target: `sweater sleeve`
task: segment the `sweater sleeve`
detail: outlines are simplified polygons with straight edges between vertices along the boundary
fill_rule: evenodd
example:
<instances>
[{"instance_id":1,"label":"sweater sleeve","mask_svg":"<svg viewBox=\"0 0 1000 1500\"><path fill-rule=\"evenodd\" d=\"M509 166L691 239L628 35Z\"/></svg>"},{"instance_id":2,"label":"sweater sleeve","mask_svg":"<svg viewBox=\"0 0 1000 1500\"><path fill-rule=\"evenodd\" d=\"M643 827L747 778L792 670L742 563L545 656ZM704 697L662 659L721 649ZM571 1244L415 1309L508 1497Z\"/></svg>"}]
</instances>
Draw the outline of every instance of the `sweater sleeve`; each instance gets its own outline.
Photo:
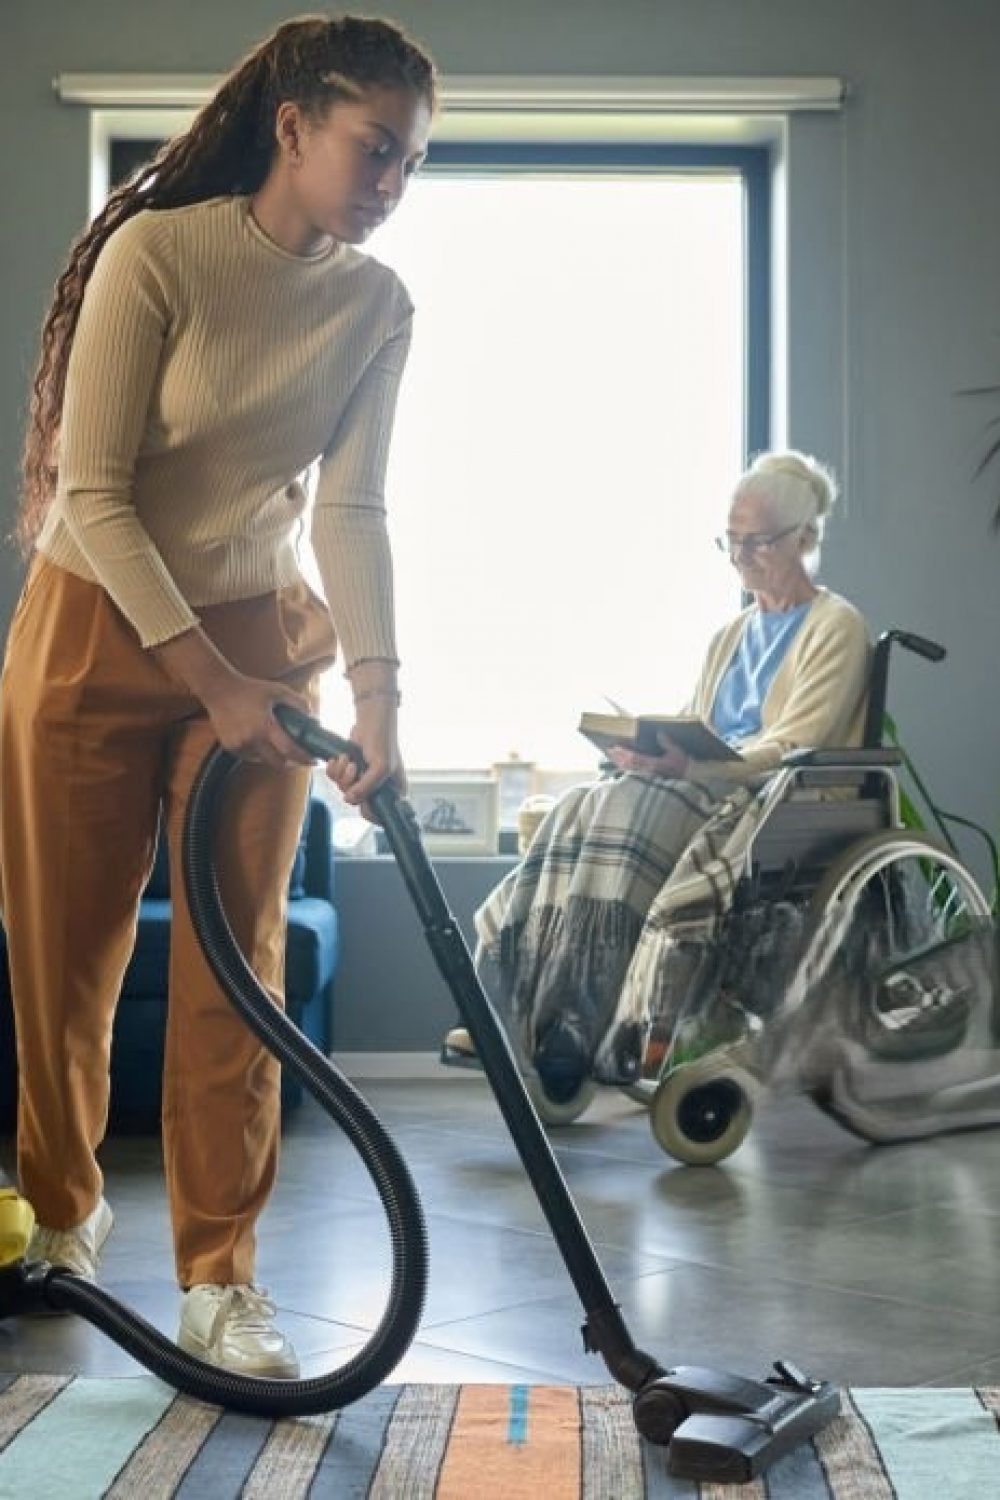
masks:
<instances>
[{"instance_id":1,"label":"sweater sleeve","mask_svg":"<svg viewBox=\"0 0 1000 1500\"><path fill-rule=\"evenodd\" d=\"M321 459L311 537L324 588L347 668L369 657L398 661L395 636L393 570L384 494L386 468L399 387L410 344L412 321L410 316L383 345L366 370L353 393L331 443Z\"/></svg>"},{"instance_id":2,"label":"sweater sleeve","mask_svg":"<svg viewBox=\"0 0 1000 1500\"><path fill-rule=\"evenodd\" d=\"M66 526L102 586L137 631L143 646L156 644L190 628L198 622L134 508L133 474L172 311L162 257L155 253L156 230L145 215L125 222L103 246L87 284L69 358L59 437L59 498Z\"/></svg>"},{"instance_id":3,"label":"sweater sleeve","mask_svg":"<svg viewBox=\"0 0 1000 1500\"><path fill-rule=\"evenodd\" d=\"M814 628L804 627L801 640L794 645L789 665L791 676L790 685L772 720L768 717L766 700L763 730L741 748L741 762L698 763L698 779L709 777L738 782L775 770L785 754L799 748L850 744L864 700L870 663L870 644L864 618L843 600Z\"/></svg>"}]
</instances>

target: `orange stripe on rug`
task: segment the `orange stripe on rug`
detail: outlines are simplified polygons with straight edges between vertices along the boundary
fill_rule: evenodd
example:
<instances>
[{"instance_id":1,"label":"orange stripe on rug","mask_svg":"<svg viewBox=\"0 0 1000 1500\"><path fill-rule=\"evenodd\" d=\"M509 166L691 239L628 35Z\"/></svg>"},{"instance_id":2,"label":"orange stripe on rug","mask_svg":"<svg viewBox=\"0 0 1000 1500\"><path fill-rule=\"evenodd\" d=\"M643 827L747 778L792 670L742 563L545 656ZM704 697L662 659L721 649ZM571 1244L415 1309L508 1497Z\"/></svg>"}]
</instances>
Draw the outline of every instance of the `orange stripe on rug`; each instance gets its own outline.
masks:
<instances>
[{"instance_id":1,"label":"orange stripe on rug","mask_svg":"<svg viewBox=\"0 0 1000 1500\"><path fill-rule=\"evenodd\" d=\"M467 1500L471 1497L501 1496L506 1500L579 1500L581 1485L580 1448L580 1412L578 1392L571 1388L529 1386L466 1385L461 1390L434 1500ZM523 1398L527 1407L515 1412L511 1402Z\"/></svg>"}]
</instances>

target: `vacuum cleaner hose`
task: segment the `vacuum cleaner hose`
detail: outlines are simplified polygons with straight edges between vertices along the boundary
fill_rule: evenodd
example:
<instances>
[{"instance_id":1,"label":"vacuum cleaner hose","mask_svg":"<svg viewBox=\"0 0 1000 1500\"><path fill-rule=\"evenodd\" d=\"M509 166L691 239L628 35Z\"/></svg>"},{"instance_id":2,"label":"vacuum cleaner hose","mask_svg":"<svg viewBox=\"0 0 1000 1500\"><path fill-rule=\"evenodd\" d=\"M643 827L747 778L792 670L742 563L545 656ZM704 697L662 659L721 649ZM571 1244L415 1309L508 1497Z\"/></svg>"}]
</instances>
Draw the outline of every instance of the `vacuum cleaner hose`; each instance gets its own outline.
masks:
<instances>
[{"instance_id":1,"label":"vacuum cleaner hose","mask_svg":"<svg viewBox=\"0 0 1000 1500\"><path fill-rule=\"evenodd\" d=\"M613 1376L634 1393L633 1414L640 1434L670 1448L669 1472L688 1479L747 1481L832 1421L840 1409L836 1387L805 1375L786 1359L774 1362L774 1373L761 1382L697 1366L665 1367L635 1346L518 1072L517 1063L423 849L416 815L389 780L374 790L368 804L381 822L441 973L472 1036L494 1094L586 1313L583 1334L586 1349L600 1353ZM212 861L213 815L219 792L236 759L218 748L204 761L189 804L182 854L184 881L196 929L216 978L255 1034L291 1068L356 1147L377 1187L389 1220L393 1245L393 1277L386 1313L364 1349L342 1368L319 1379L289 1382L240 1377L191 1359L158 1332L94 1285L42 1262L4 1259L3 1233L19 1245L27 1232L23 1212L0 1235L0 1317L46 1304L79 1312L175 1387L198 1398L255 1414L286 1416L329 1410L358 1399L387 1377L411 1341L419 1322L426 1286L426 1236L419 1201L396 1147L353 1086L308 1042L274 1005L245 961L224 917ZM322 760L346 754L363 770L362 751L290 705L276 704L274 715L299 745Z\"/></svg>"},{"instance_id":2,"label":"vacuum cleaner hose","mask_svg":"<svg viewBox=\"0 0 1000 1500\"><path fill-rule=\"evenodd\" d=\"M422 1209L408 1169L392 1139L354 1086L289 1020L258 981L235 940L223 910L212 857L213 834L222 787L238 760L218 747L203 762L189 803L182 850L183 873L192 921L213 973L236 1009L265 1046L289 1068L343 1131L361 1158L377 1190L387 1217L392 1247L391 1285L384 1315L364 1347L339 1369L320 1377L290 1381L243 1376L213 1367L188 1355L149 1324L96 1285L61 1270L41 1265L27 1269L44 1281L39 1290L48 1306L76 1312L98 1327L148 1369L188 1395L246 1413L278 1417L323 1412L352 1403L384 1381L405 1353L419 1326L427 1285L427 1237Z\"/></svg>"}]
</instances>

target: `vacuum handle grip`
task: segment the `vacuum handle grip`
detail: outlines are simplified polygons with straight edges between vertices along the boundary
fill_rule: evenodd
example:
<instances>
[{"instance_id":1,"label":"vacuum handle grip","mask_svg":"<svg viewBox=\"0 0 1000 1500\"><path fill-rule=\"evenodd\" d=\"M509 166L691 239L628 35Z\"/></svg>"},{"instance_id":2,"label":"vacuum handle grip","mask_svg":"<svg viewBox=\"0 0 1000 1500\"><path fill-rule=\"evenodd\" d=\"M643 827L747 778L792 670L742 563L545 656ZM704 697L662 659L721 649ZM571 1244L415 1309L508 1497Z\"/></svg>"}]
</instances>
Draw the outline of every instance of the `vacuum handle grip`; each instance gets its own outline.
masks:
<instances>
[{"instance_id":1,"label":"vacuum handle grip","mask_svg":"<svg viewBox=\"0 0 1000 1500\"><path fill-rule=\"evenodd\" d=\"M327 761L342 755L348 756L361 775L369 768L359 745L327 729L316 719L291 705L279 702L274 704L272 711L277 721L298 746L322 761ZM411 810L406 818L401 810L404 805L397 788L391 780L386 780L376 787L368 799L369 805L388 835L394 852L399 856L395 841L397 828L405 828L405 834L412 842L415 818Z\"/></svg>"},{"instance_id":2,"label":"vacuum handle grip","mask_svg":"<svg viewBox=\"0 0 1000 1500\"><path fill-rule=\"evenodd\" d=\"M282 728L297 745L320 760L327 761L346 754L362 774L368 768L360 748L357 744L328 730L314 718L293 706L283 702L276 702L273 707L273 715Z\"/></svg>"},{"instance_id":3,"label":"vacuum handle grip","mask_svg":"<svg viewBox=\"0 0 1000 1500\"><path fill-rule=\"evenodd\" d=\"M390 779L376 787L368 800L370 808L381 825L425 928L445 929L452 925L452 918L439 884L428 862L417 817L412 807ZM311 716L285 703L275 703L273 710L276 719L297 745L324 762L342 754L348 755L362 774L368 767L359 746L327 729Z\"/></svg>"}]
</instances>

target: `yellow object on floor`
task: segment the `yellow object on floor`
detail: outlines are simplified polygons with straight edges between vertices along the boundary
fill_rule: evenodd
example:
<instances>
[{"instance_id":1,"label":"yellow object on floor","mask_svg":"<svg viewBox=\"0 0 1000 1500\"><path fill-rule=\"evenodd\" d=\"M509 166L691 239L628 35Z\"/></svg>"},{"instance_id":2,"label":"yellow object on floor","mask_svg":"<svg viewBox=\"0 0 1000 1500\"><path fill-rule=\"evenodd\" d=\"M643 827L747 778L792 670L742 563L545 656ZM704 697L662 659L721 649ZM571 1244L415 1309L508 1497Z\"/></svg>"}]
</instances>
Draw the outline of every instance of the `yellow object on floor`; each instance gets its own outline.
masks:
<instances>
[{"instance_id":1,"label":"yellow object on floor","mask_svg":"<svg viewBox=\"0 0 1000 1500\"><path fill-rule=\"evenodd\" d=\"M31 1204L12 1188L1 1188L0 1193L0 1266L12 1264L24 1258L35 1226L35 1217Z\"/></svg>"}]
</instances>

